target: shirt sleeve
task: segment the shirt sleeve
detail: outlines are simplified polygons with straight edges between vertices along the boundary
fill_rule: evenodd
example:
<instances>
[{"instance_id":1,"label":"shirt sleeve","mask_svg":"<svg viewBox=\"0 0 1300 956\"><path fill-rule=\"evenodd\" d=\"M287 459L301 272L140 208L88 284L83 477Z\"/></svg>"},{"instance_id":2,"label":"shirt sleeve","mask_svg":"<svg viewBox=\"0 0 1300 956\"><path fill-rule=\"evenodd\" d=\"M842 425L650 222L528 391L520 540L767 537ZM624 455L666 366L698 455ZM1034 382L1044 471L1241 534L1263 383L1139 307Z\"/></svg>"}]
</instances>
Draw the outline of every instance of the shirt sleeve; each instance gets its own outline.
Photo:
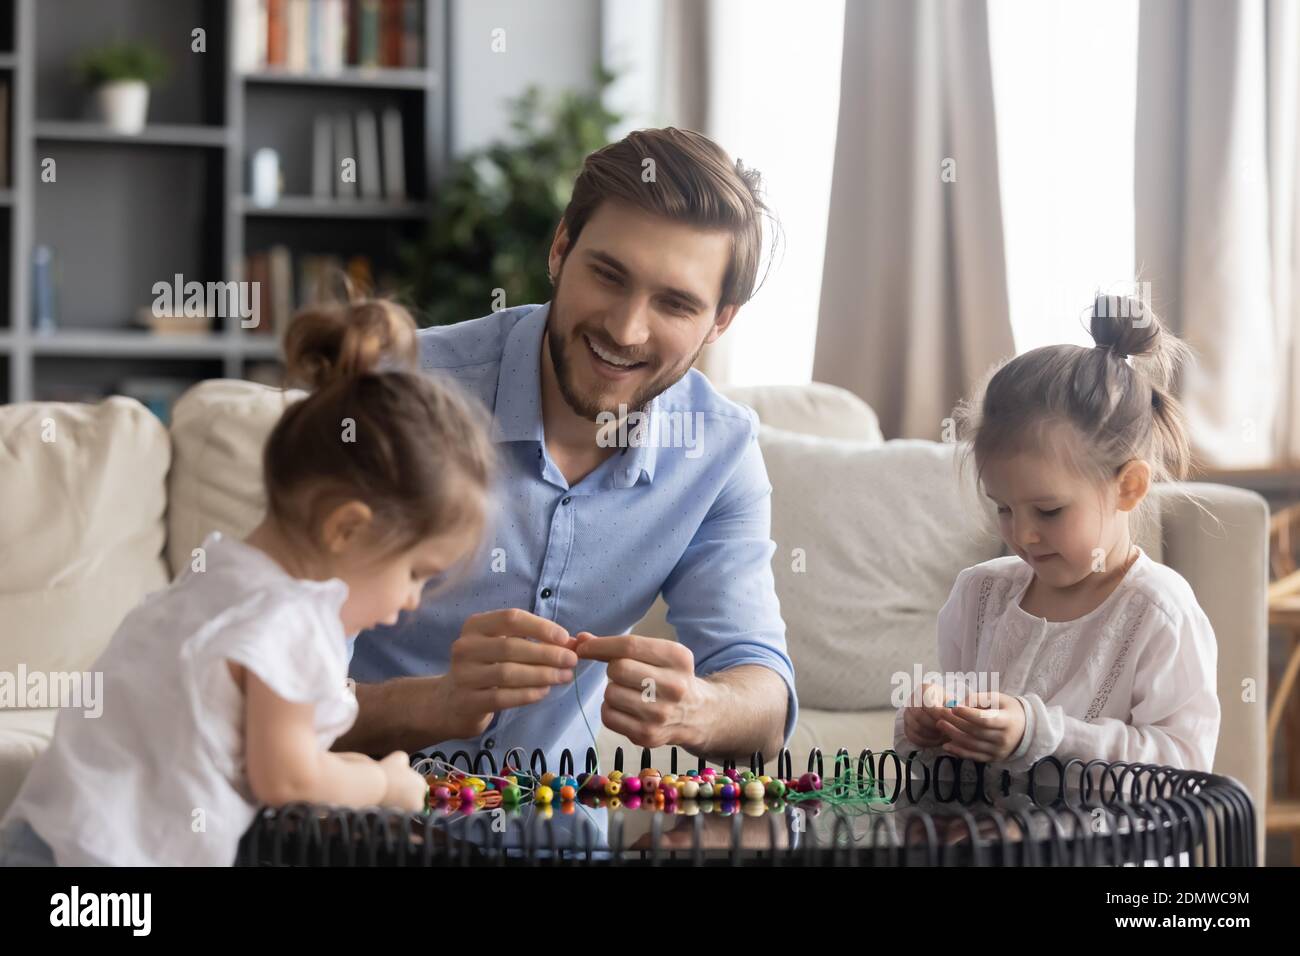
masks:
<instances>
[{"instance_id":1,"label":"shirt sleeve","mask_svg":"<svg viewBox=\"0 0 1300 956\"><path fill-rule=\"evenodd\" d=\"M667 618L681 640L694 653L696 674L702 677L745 664L759 664L777 673L787 685L785 740L788 744L797 719L797 695L771 564L776 547L771 538L771 487L758 443L756 418L751 418L750 436L737 468L718 496L661 590L668 607Z\"/></svg>"},{"instance_id":2,"label":"shirt sleeve","mask_svg":"<svg viewBox=\"0 0 1300 956\"><path fill-rule=\"evenodd\" d=\"M938 613L936 630L939 671L944 674L964 673L972 669L975 656L976 624L970 594L973 582L980 578L973 569L966 569L959 574L947 600ZM894 728L894 750L904 760L914 749L923 760L928 762L945 753L942 748L924 747L911 741L904 732L904 709L914 703L912 695L919 692L919 688L910 688L906 698L897 709ZM963 666L963 660L970 660L971 667Z\"/></svg>"},{"instance_id":3,"label":"shirt sleeve","mask_svg":"<svg viewBox=\"0 0 1300 956\"><path fill-rule=\"evenodd\" d=\"M1049 754L1063 761L1073 758L1166 765L1184 769L1210 770L1213 766L1221 715L1216 686L1217 647L1211 624L1198 606L1178 610L1176 619L1154 607L1148 615L1150 632L1136 660L1130 719L1098 718L1090 720L1065 714L1061 706L1047 706L1038 694L1026 694L1021 700L1026 706L1026 737L1032 739L1019 758L1006 762L1010 769L1023 769Z\"/></svg>"},{"instance_id":4,"label":"shirt sleeve","mask_svg":"<svg viewBox=\"0 0 1300 956\"><path fill-rule=\"evenodd\" d=\"M295 703L316 703L337 698L345 685L346 671L342 641L337 649L327 646L328 635L318 615L301 603L266 594L253 604L241 607L238 615L220 625L195 653L193 663L196 673L223 667L225 661L232 661L246 668L282 699Z\"/></svg>"}]
</instances>

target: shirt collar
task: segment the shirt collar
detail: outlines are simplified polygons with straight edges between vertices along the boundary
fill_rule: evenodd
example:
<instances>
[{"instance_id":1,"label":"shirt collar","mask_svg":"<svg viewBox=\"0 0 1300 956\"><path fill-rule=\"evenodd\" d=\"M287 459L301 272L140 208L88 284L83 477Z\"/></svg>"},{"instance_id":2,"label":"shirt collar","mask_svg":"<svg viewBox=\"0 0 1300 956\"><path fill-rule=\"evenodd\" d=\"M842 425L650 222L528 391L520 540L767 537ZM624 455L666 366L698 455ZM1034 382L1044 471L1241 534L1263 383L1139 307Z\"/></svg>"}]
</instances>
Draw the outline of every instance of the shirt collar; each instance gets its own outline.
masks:
<instances>
[{"instance_id":1,"label":"shirt collar","mask_svg":"<svg viewBox=\"0 0 1300 956\"><path fill-rule=\"evenodd\" d=\"M541 394L541 372L542 344L550 308L549 302L534 310L517 322L508 334L502 351L491 433L493 442L532 441L544 446ZM657 456L657 437L654 413L659 405L656 397L646 409L651 416L647 424L645 442L628 448L611 459L614 471L611 480L615 487L632 487L644 473L647 481L653 481Z\"/></svg>"}]
</instances>

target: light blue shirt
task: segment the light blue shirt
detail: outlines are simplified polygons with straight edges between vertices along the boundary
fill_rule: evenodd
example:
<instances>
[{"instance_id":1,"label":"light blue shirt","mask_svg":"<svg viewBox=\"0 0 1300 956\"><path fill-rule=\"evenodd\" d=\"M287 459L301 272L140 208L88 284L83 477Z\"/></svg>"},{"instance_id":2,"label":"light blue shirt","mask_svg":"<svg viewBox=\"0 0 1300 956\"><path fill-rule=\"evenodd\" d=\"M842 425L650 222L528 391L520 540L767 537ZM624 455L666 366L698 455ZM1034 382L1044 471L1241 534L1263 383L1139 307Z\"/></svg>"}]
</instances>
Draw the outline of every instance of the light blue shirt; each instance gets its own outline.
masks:
<instances>
[{"instance_id":1,"label":"light blue shirt","mask_svg":"<svg viewBox=\"0 0 1300 956\"><path fill-rule=\"evenodd\" d=\"M359 682L446 673L451 649L467 616L515 606L559 623L571 634L619 635L630 631L662 591L680 641L693 652L697 676L707 676L738 665L758 664L777 672L788 686L787 742L798 715L793 676L771 568L770 485L757 441L758 421L753 410L721 397L695 369L653 401L642 441L620 449L571 488L544 443L541 409L541 349L549 304L516 307L472 321L420 331L421 368L448 376L493 412L492 436L500 456L500 472L484 546L465 578L392 626L363 632L355 642L350 674ZM579 695L592 731L599 732L606 664L580 660L574 685L558 685L539 703L499 712L479 739L431 742L428 750L491 750L499 761L511 747L545 750L550 763L569 748L579 771L592 741L578 706Z\"/></svg>"}]
</instances>

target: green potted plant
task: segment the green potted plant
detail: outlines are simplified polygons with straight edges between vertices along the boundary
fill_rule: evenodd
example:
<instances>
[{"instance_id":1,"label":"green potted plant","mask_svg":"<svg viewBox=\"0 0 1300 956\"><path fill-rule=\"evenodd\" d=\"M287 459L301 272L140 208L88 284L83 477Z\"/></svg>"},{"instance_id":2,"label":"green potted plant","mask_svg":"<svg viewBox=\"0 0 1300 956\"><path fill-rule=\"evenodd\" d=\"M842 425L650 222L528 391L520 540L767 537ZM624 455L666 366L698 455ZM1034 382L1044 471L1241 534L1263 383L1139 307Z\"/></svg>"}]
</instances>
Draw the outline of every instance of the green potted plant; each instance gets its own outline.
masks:
<instances>
[{"instance_id":1,"label":"green potted plant","mask_svg":"<svg viewBox=\"0 0 1300 956\"><path fill-rule=\"evenodd\" d=\"M439 185L428 228L422 241L404 249L403 296L423 325L441 325L481 316L497 308L549 300L552 291L547 272L547 250L586 155L610 142L610 133L621 118L603 106L603 93L615 75L599 69L592 91L567 92L547 104L534 86L510 103L512 137L457 159Z\"/></svg>"},{"instance_id":2,"label":"green potted plant","mask_svg":"<svg viewBox=\"0 0 1300 956\"><path fill-rule=\"evenodd\" d=\"M77 76L92 90L98 116L110 129L124 134L135 135L143 131L146 124L150 87L164 81L168 71L167 61L155 48L140 42L121 42L84 54L76 65Z\"/></svg>"}]
</instances>

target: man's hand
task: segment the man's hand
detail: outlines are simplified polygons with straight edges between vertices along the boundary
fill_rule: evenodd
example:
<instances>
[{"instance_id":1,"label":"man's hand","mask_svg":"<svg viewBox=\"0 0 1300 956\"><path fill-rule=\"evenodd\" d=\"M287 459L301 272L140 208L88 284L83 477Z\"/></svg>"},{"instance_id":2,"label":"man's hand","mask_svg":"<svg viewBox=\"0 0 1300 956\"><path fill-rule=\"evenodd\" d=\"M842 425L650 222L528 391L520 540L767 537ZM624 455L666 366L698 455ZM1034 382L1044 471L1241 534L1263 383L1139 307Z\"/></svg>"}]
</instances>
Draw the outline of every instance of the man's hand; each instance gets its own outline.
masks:
<instances>
[{"instance_id":1,"label":"man's hand","mask_svg":"<svg viewBox=\"0 0 1300 956\"><path fill-rule=\"evenodd\" d=\"M997 692L970 694L967 702L974 706L957 706L948 711L938 722L940 730L949 738L943 749L952 755L982 762L996 762L1005 760L1019 747L1025 730L1026 720L1023 707L1017 698Z\"/></svg>"},{"instance_id":2,"label":"man's hand","mask_svg":"<svg viewBox=\"0 0 1300 956\"><path fill-rule=\"evenodd\" d=\"M541 701L553 685L571 683L579 657L573 652L577 642L558 624L517 608L475 614L465 621L459 638L451 645L450 668L437 683L436 705L446 724L439 739L475 737L485 731L497 711Z\"/></svg>"},{"instance_id":3,"label":"man's hand","mask_svg":"<svg viewBox=\"0 0 1300 956\"><path fill-rule=\"evenodd\" d=\"M716 695L712 685L695 675L693 653L685 645L667 640L634 635L598 637L582 631L577 637L576 653L580 659L606 661L608 681L601 716L605 726L628 737L636 746L651 748L674 744L695 752L703 749L711 720L719 716L709 708Z\"/></svg>"}]
</instances>

